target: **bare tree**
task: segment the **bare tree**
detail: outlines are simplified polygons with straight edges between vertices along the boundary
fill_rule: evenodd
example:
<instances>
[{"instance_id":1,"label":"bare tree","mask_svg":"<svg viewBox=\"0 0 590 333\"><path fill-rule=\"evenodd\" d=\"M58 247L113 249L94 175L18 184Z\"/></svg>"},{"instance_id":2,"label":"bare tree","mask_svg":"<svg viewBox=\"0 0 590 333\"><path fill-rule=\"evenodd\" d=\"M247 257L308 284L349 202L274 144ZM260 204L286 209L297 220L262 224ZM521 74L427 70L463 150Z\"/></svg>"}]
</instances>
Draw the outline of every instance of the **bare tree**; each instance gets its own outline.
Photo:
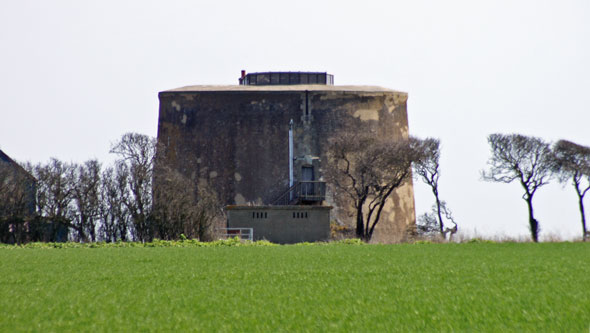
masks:
<instances>
[{"instance_id":1,"label":"bare tree","mask_svg":"<svg viewBox=\"0 0 590 333\"><path fill-rule=\"evenodd\" d=\"M351 198L356 212L356 233L359 238L369 241L380 218L383 209L392 192L411 179L411 163L423 157L420 148L420 140L414 138L398 140L386 139L370 133L365 134L345 134L334 139L330 144L328 150L328 164L326 168L326 178L332 185L341 190Z\"/></svg>"},{"instance_id":2,"label":"bare tree","mask_svg":"<svg viewBox=\"0 0 590 333\"><path fill-rule=\"evenodd\" d=\"M99 190L99 209L98 211L100 223L99 228L99 234L101 239L107 242L113 242L117 241L117 219L116 214L114 214L112 205L117 198L116 195L116 190L111 190L116 187L114 185L114 172L112 167L108 167L102 172Z\"/></svg>"},{"instance_id":3,"label":"bare tree","mask_svg":"<svg viewBox=\"0 0 590 333\"><path fill-rule=\"evenodd\" d=\"M129 178L129 172L125 164L121 163L116 163L115 166L114 183L115 191L112 201L114 205L110 207L114 209L113 213L116 215L118 235L120 240L125 241L128 239L129 235L135 234L133 225L127 203L130 195L128 186Z\"/></svg>"},{"instance_id":4,"label":"bare tree","mask_svg":"<svg viewBox=\"0 0 590 333\"><path fill-rule=\"evenodd\" d=\"M415 174L421 178L423 182L427 184L431 189L435 198L435 208L434 212L436 216L438 229L443 238L447 232L451 232L445 229L445 225L443 221L443 215L446 217L451 216L450 211L447 207L446 203L440 199L439 190L439 182L440 174L439 170L440 150L440 140L432 138L428 138L422 141L421 148L423 154L423 158L416 161L413 163ZM457 225L454 220L450 220L454 226L450 230L457 231Z\"/></svg>"},{"instance_id":5,"label":"bare tree","mask_svg":"<svg viewBox=\"0 0 590 333\"><path fill-rule=\"evenodd\" d=\"M430 213L425 213L417 219L417 231L419 235L430 237L434 236L435 234L444 239L446 239L446 235L449 234L448 240L451 241L454 234L457 233L458 228L451 211L447 206L445 201L441 201L440 203L435 203L432 207ZM447 220L454 225L451 227L446 226L441 232L439 222L439 214L443 214Z\"/></svg>"},{"instance_id":6,"label":"bare tree","mask_svg":"<svg viewBox=\"0 0 590 333\"><path fill-rule=\"evenodd\" d=\"M79 230L83 230L83 232L78 232L78 240L87 241L88 234L92 242L96 241L96 225L99 214L100 205L99 198L99 192L101 169L101 164L96 160L90 160L81 165L75 166L75 177L73 187L73 196L76 212L74 222L77 226Z\"/></svg>"},{"instance_id":7,"label":"bare tree","mask_svg":"<svg viewBox=\"0 0 590 333\"><path fill-rule=\"evenodd\" d=\"M586 223L584 205L584 197L590 188L590 147L582 146L566 140L559 140L553 147L556 161L554 170L560 182L564 183L571 180L578 197L578 202L581 218L583 233L583 241L587 240L589 234L587 230Z\"/></svg>"},{"instance_id":8,"label":"bare tree","mask_svg":"<svg viewBox=\"0 0 590 333\"><path fill-rule=\"evenodd\" d=\"M111 147L110 152L120 155L120 163L124 163L127 167L129 174L129 183L130 195L126 201L126 205L132 219L136 236L139 241L149 241L153 235L153 227L151 223L152 197L152 182L154 163L156 148L156 139L142 134L132 133L128 133L123 135L121 139Z\"/></svg>"},{"instance_id":9,"label":"bare tree","mask_svg":"<svg viewBox=\"0 0 590 333\"><path fill-rule=\"evenodd\" d=\"M157 189L154 192L154 216L157 222L158 237L165 239L176 239L180 238L182 234L189 238L198 238L205 241L211 233L211 229L214 220L220 210L221 206L214 192L205 186L196 186L188 179L178 172L167 168L161 167L158 173L159 180Z\"/></svg>"},{"instance_id":10,"label":"bare tree","mask_svg":"<svg viewBox=\"0 0 590 333\"><path fill-rule=\"evenodd\" d=\"M196 201L194 190L194 186L178 172L163 168L159 168L158 177L158 186L154 192L154 215L156 223L156 230L158 238L167 239L178 239L182 233L192 239L194 235L193 229L189 227L194 224L195 214L194 204Z\"/></svg>"},{"instance_id":11,"label":"bare tree","mask_svg":"<svg viewBox=\"0 0 590 333\"><path fill-rule=\"evenodd\" d=\"M515 180L519 182L525 191L522 197L527 203L529 218L529 226L532 238L534 242L538 242L539 224L534 216L533 205L533 199L534 195L539 188L547 184L551 177L554 161L552 152L548 143L539 138L515 134L503 135L505 134L491 134L488 137L492 155L488 162L490 170L482 171L482 178L487 181L510 183Z\"/></svg>"},{"instance_id":12,"label":"bare tree","mask_svg":"<svg viewBox=\"0 0 590 333\"><path fill-rule=\"evenodd\" d=\"M100 229L103 237L107 242L114 242L118 240L126 241L130 230L129 221L129 214L125 203L129 200L128 178L129 174L124 163L116 163L114 167L110 167L104 170L101 177L100 194L100 211L101 225Z\"/></svg>"},{"instance_id":13,"label":"bare tree","mask_svg":"<svg viewBox=\"0 0 590 333\"><path fill-rule=\"evenodd\" d=\"M36 200L38 208L38 214L54 225L54 230L58 230L61 225L75 230L80 235L85 236L83 229L72 223L72 218L74 214L72 211L72 206L74 187L74 177L75 168L73 164L61 162L53 157L48 164L44 165L39 164L34 169L34 175L37 180Z\"/></svg>"}]
</instances>

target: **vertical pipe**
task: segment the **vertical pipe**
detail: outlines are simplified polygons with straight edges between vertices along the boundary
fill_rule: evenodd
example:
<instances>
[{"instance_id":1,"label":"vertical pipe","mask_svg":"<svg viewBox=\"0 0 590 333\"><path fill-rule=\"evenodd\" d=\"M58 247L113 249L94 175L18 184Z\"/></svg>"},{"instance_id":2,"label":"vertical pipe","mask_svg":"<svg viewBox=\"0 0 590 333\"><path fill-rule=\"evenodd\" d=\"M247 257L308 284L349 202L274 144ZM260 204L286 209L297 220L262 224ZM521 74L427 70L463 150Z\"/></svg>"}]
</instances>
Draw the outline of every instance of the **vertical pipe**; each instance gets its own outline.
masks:
<instances>
[{"instance_id":1,"label":"vertical pipe","mask_svg":"<svg viewBox=\"0 0 590 333\"><path fill-rule=\"evenodd\" d=\"M293 120L291 119L289 123L289 187L290 189L293 185L294 181L293 176ZM292 193L290 192L289 196L290 202L292 199Z\"/></svg>"}]
</instances>

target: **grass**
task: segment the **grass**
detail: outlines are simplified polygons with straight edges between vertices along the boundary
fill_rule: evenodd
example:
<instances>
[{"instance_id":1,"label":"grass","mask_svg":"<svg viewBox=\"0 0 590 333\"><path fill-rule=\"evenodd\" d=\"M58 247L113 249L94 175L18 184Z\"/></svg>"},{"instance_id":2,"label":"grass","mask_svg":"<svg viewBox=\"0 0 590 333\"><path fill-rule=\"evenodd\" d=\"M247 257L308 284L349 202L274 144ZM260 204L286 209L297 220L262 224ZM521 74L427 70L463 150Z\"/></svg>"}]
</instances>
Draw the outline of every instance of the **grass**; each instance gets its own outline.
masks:
<instances>
[{"instance_id":1,"label":"grass","mask_svg":"<svg viewBox=\"0 0 590 333\"><path fill-rule=\"evenodd\" d=\"M590 324L590 243L471 243L467 244L436 244L289 246L162 248L77 248L55 249L0 248L0 331L232 331L452 331L588 331Z\"/></svg>"}]
</instances>

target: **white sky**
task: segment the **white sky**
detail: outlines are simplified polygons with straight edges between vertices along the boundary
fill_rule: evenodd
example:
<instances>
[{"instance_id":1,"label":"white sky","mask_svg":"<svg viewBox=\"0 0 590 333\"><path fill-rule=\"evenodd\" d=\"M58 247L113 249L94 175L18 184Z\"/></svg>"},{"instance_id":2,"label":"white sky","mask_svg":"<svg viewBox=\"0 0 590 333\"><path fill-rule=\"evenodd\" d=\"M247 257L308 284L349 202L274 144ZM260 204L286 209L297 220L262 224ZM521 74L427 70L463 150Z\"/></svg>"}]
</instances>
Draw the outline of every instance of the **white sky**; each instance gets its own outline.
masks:
<instances>
[{"instance_id":1,"label":"white sky","mask_svg":"<svg viewBox=\"0 0 590 333\"><path fill-rule=\"evenodd\" d=\"M590 92L590 0L437 1L151 1L20 1L4 2L0 16L0 148L19 161L44 162L51 157L80 162L94 157L109 163L108 146L125 132L133 131L156 136L159 91L194 84L236 84L241 68L250 72L275 70L326 71L335 75L336 84L377 85L409 92L408 109L411 135L440 137L443 143L441 193L458 219L460 230L485 235L528 236L526 207L519 185L492 184L480 181L479 171L485 167L489 152L485 136L494 132L532 134L549 140L566 139L590 146ZM582 234L575 194L570 186L554 184L541 189L535 199L536 214L542 228L541 235L557 234L567 238ZM433 199L427 188L416 181L417 215L429 209Z\"/></svg>"}]
</instances>

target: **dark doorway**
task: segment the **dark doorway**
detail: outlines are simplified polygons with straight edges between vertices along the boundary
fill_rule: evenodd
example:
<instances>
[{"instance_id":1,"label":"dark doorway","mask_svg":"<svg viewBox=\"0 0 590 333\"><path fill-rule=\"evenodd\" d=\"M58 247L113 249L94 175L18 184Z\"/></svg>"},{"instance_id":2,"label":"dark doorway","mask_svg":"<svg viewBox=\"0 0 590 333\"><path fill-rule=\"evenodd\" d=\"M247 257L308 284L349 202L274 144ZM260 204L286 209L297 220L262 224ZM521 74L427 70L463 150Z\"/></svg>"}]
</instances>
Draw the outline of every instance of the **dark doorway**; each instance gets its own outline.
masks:
<instances>
[{"instance_id":1,"label":"dark doorway","mask_svg":"<svg viewBox=\"0 0 590 333\"><path fill-rule=\"evenodd\" d=\"M313 167L309 166L303 166L302 169L302 181L313 181L314 179L314 172Z\"/></svg>"},{"instance_id":2,"label":"dark doorway","mask_svg":"<svg viewBox=\"0 0 590 333\"><path fill-rule=\"evenodd\" d=\"M314 171L312 166L303 166L302 169L302 184L301 193L303 197L309 196L313 196L314 192L314 184L311 182L314 181Z\"/></svg>"}]
</instances>

